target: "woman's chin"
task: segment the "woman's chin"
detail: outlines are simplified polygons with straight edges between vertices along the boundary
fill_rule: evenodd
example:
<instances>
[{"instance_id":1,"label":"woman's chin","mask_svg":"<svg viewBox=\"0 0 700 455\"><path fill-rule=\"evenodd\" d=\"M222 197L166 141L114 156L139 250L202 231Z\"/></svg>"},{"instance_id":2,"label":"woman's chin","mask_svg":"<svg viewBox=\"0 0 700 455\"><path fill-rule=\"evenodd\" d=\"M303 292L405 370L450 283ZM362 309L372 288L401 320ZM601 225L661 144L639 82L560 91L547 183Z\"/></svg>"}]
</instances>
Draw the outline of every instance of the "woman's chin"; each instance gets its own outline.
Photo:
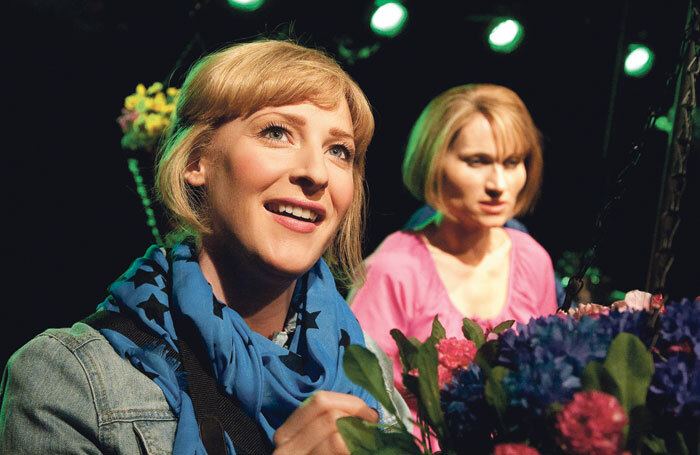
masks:
<instances>
[{"instance_id":1,"label":"woman's chin","mask_svg":"<svg viewBox=\"0 0 700 455\"><path fill-rule=\"evenodd\" d=\"M277 256L266 261L264 261L266 266L270 273L280 276L296 279L302 276L310 269L311 269L318 259L317 257L309 257L289 256L285 255L283 256Z\"/></svg>"}]
</instances>

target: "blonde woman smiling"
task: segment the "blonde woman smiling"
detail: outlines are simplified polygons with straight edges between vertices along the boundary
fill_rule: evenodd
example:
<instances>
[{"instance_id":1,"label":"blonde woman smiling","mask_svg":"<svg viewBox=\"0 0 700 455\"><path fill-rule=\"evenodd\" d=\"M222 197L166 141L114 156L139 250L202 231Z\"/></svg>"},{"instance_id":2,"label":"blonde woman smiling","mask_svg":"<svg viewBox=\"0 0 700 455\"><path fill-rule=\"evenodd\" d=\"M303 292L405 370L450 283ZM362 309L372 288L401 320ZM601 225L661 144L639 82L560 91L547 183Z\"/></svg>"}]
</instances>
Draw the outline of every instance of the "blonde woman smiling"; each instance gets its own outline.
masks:
<instances>
[{"instance_id":1,"label":"blonde woman smiling","mask_svg":"<svg viewBox=\"0 0 700 455\"><path fill-rule=\"evenodd\" d=\"M95 315L69 329L48 330L27 344L10 359L5 373L0 420L0 452L18 454L61 453L100 454L172 453L179 454L269 453L284 454L348 454L335 425L336 419L347 415L377 421L377 404L366 391L350 382L342 370L342 355L348 343L363 344L363 335L355 318L337 291L329 267L351 276L361 267L359 238L362 228L364 156L375 125L364 93L334 61L322 53L287 42L264 41L233 46L203 58L190 72L180 94L173 124L158 163L157 192L175 221L174 246L164 249L153 246L109 288L109 295ZM126 336L127 327L138 327L139 341Z\"/></svg>"}]
</instances>

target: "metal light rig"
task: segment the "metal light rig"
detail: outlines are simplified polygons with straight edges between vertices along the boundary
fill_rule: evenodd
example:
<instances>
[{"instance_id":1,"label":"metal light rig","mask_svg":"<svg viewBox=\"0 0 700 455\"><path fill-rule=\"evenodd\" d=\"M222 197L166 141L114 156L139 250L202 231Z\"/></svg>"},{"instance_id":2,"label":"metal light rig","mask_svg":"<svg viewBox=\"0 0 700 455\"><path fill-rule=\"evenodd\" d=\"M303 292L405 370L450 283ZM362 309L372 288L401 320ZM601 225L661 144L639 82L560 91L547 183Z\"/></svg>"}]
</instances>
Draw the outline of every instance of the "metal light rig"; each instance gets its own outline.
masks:
<instances>
[{"instance_id":1,"label":"metal light rig","mask_svg":"<svg viewBox=\"0 0 700 455\"><path fill-rule=\"evenodd\" d=\"M698 59L698 47L700 43L700 13L693 4L693 0L689 0L688 14L681 49L681 60L671 81L677 81L675 92L673 128L665 155L661 189L647 278L646 288L649 292L664 294L666 277L674 259L672 242L680 222L680 201L686 185L687 164L693 135L693 112L696 105L695 83L700 67ZM572 302L583 286L583 277L595 259L599 245L604 233L603 226L613 207L622 197L625 190L625 178L630 171L636 167L641 157L646 135L653 127L659 116L658 109L651 108L649 112L641 140L632 146L630 162L616 176L614 189L595 217L593 239L590 248L583 253L580 268L577 274L571 277L566 289L566 298L559 311L566 312L570 309ZM658 318L658 308L651 323L654 324Z\"/></svg>"}]
</instances>

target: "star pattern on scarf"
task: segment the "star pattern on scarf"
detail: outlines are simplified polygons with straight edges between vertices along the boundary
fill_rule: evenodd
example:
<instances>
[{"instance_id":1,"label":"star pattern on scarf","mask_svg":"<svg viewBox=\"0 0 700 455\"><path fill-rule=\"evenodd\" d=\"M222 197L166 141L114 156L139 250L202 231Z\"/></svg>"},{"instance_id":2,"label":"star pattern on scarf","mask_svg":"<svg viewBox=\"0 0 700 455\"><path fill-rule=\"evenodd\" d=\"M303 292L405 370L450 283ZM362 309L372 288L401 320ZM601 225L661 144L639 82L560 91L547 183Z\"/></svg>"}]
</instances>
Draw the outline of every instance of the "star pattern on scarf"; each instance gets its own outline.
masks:
<instances>
[{"instance_id":1,"label":"star pattern on scarf","mask_svg":"<svg viewBox=\"0 0 700 455\"><path fill-rule=\"evenodd\" d=\"M226 308L226 305L222 303L219 302L217 298L213 295L213 314L221 319L223 319L223 315L222 311L225 306Z\"/></svg>"},{"instance_id":2,"label":"star pattern on scarf","mask_svg":"<svg viewBox=\"0 0 700 455\"><path fill-rule=\"evenodd\" d=\"M304 370L304 362L302 357L292 352L288 352L290 353L280 356L279 357L280 361L289 369L303 376Z\"/></svg>"},{"instance_id":3,"label":"star pattern on scarf","mask_svg":"<svg viewBox=\"0 0 700 455\"><path fill-rule=\"evenodd\" d=\"M319 328L316 322L316 320L321 311L307 312L305 309L302 313L302 319L305 329L317 329Z\"/></svg>"},{"instance_id":4,"label":"star pattern on scarf","mask_svg":"<svg viewBox=\"0 0 700 455\"><path fill-rule=\"evenodd\" d=\"M341 328L340 333L340 337L338 345L343 347L347 347L350 343L350 338L348 332Z\"/></svg>"},{"instance_id":5,"label":"star pattern on scarf","mask_svg":"<svg viewBox=\"0 0 700 455\"><path fill-rule=\"evenodd\" d=\"M134 284L134 290L144 284L150 284L160 288L155 278L162 274L155 268L153 268L153 271L148 271L142 268L136 270L133 276L124 281L135 283Z\"/></svg>"},{"instance_id":6,"label":"star pattern on scarf","mask_svg":"<svg viewBox=\"0 0 700 455\"><path fill-rule=\"evenodd\" d=\"M136 305L139 308L143 309L145 313L146 318L156 321L157 324L162 327L164 326L164 313L170 309L159 301L153 293L152 293L148 299Z\"/></svg>"}]
</instances>

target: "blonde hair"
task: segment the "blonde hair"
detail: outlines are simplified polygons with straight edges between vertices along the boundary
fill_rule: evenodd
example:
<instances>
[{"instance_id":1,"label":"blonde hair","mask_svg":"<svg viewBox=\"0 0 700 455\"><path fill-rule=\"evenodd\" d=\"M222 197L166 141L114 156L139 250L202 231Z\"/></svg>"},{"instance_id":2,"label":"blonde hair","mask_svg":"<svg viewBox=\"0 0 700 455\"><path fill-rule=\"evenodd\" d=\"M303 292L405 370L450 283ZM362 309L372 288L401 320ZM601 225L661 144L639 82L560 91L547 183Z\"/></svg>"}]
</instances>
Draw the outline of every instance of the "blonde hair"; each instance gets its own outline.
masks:
<instances>
[{"instance_id":1,"label":"blonde hair","mask_svg":"<svg viewBox=\"0 0 700 455\"><path fill-rule=\"evenodd\" d=\"M310 102L327 109L333 109L341 99L347 102L352 120L356 150L353 165L354 190L352 203L331 245L323 256L338 278L347 280L357 275L362 277L361 237L364 231L365 213L364 165L366 151L374 131L374 121L370 105L361 89L334 60L320 51L304 47L288 41L263 40L250 43L234 45L204 57L196 63L187 76L179 95L174 118L157 162L156 188L158 196L170 213L174 229L170 240L192 235L199 240L202 234L210 233L206 195L201 189L190 185L184 180L184 171L198 154L206 153L214 131L223 124L239 117L245 118L264 107Z\"/></svg>"},{"instance_id":2,"label":"blonde hair","mask_svg":"<svg viewBox=\"0 0 700 455\"><path fill-rule=\"evenodd\" d=\"M442 213L446 212L442 199L441 176L442 168L441 164L446 152L465 123L476 114L482 114L490 124L501 152L511 150L523 156L527 173L527 180L517 199L514 216L530 211L534 207L541 184L543 161L540 135L525 105L515 92L505 87L487 84L469 84L449 89L432 100L422 112L412 129L410 134L402 169L404 184L418 200L426 202Z\"/></svg>"}]
</instances>

